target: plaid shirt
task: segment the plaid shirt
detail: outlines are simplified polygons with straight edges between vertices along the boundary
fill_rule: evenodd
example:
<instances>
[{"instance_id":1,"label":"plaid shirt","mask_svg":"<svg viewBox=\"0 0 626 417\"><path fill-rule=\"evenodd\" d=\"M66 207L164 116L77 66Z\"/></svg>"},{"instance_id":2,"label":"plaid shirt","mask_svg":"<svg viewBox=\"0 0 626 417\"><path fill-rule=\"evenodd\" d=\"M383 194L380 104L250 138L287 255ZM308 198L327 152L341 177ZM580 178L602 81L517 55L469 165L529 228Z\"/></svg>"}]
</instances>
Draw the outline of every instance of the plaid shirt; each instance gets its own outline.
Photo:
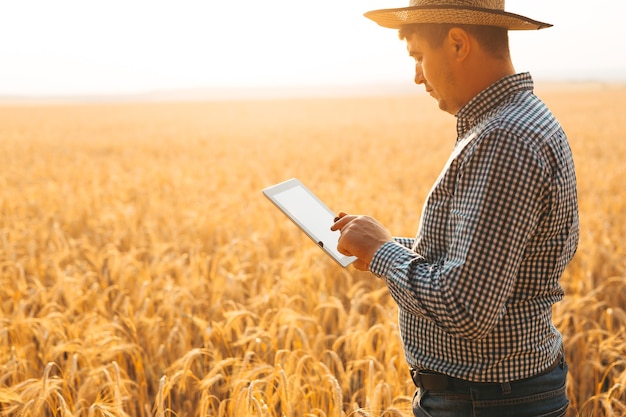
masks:
<instances>
[{"instance_id":1,"label":"plaid shirt","mask_svg":"<svg viewBox=\"0 0 626 417\"><path fill-rule=\"evenodd\" d=\"M385 280L392 296L399 306L399 322L406 358L411 367L430 370L475 382L508 382L533 376L544 370L557 359L562 342L561 336L552 323L552 305L565 295L558 280L578 245L579 227L575 173L571 151L562 128L548 109L533 93L533 81L528 73L507 76L479 94L457 113L457 143L446 165L430 192L423 210L417 238L399 238L382 246L375 254L370 266L371 271Z\"/></svg>"}]
</instances>

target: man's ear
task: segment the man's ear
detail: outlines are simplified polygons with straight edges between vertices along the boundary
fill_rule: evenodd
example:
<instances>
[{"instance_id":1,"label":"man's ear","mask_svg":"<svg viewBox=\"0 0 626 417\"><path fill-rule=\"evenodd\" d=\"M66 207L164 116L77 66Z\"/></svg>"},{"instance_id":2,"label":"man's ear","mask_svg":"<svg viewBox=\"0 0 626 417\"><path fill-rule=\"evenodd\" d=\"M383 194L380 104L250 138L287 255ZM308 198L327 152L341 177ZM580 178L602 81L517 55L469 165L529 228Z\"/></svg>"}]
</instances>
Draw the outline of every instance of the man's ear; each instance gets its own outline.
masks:
<instances>
[{"instance_id":1,"label":"man's ear","mask_svg":"<svg viewBox=\"0 0 626 417\"><path fill-rule=\"evenodd\" d=\"M472 49L471 38L467 31L461 28L454 27L449 30L447 37L448 42L451 52L453 53L457 60L462 61L466 59Z\"/></svg>"}]
</instances>

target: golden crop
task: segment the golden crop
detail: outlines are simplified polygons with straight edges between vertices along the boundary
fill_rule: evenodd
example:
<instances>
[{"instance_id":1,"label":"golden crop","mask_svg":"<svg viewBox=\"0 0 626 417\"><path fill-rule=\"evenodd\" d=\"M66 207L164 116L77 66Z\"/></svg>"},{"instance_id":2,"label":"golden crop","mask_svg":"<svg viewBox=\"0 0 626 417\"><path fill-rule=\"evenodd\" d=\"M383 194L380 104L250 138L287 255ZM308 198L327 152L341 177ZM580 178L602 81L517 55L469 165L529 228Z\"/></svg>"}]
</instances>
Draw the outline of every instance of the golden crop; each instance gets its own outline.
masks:
<instances>
[{"instance_id":1,"label":"golden crop","mask_svg":"<svg viewBox=\"0 0 626 417\"><path fill-rule=\"evenodd\" d=\"M413 386L406 369L396 322L396 308L383 283L372 275L337 266L263 197L260 189L293 176L301 179L334 209L374 215L399 236L416 233L423 200L455 143L455 118L439 111L430 98L409 96L386 98L59 105L3 105L0 110L0 416L172 417L313 416L409 416ZM578 252L562 279L567 298L554 308L555 321L564 335L570 370L571 415L617 416L626 414L626 269L625 226L626 89L616 86L572 86L557 88L538 88L567 131L576 159L580 201L581 240Z\"/></svg>"}]
</instances>

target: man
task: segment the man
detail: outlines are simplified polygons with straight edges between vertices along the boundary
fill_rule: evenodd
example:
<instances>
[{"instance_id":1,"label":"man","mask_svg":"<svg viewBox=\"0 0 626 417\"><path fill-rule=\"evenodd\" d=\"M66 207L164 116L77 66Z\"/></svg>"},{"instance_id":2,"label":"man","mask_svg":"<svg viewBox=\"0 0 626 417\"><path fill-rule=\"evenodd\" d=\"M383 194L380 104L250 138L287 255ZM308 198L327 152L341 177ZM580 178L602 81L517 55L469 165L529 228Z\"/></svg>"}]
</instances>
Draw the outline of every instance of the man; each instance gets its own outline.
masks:
<instances>
[{"instance_id":1,"label":"man","mask_svg":"<svg viewBox=\"0 0 626 417\"><path fill-rule=\"evenodd\" d=\"M562 337L552 324L551 307L564 296L558 279L575 252L579 234L575 172L571 152L564 131L545 105L532 93L533 83L529 73L515 74L508 48L508 30L539 29L552 26L504 11L504 0L412 0L410 7L370 11L366 16L385 27L398 29L416 63L415 83L422 84L443 110L456 116L458 136L454 150L427 198L416 238L393 238L389 231L374 218L341 213L332 228L341 232L338 249L342 254L356 256L355 268L369 271L384 279L399 308L399 321L406 358L417 388L412 410L415 416L565 416L568 402L565 390L567 367L563 356Z\"/></svg>"}]
</instances>

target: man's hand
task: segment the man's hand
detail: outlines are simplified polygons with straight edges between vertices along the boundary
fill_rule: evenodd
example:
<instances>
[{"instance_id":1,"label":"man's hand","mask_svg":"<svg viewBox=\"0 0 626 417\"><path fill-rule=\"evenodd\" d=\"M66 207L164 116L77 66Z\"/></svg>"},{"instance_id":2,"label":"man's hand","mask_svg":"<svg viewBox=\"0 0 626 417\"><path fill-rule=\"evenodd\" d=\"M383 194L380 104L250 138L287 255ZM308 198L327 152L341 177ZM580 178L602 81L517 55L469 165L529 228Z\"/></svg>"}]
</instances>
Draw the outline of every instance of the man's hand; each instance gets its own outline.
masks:
<instances>
[{"instance_id":1,"label":"man's hand","mask_svg":"<svg viewBox=\"0 0 626 417\"><path fill-rule=\"evenodd\" d=\"M331 228L332 231L340 231L341 235L338 242L337 250L344 255L349 256L355 256L358 258L353 264L358 270L368 271L374 253L385 243L393 240L391 233L380 223L372 217L356 215L349 215L346 213L340 212L338 218Z\"/></svg>"}]
</instances>

